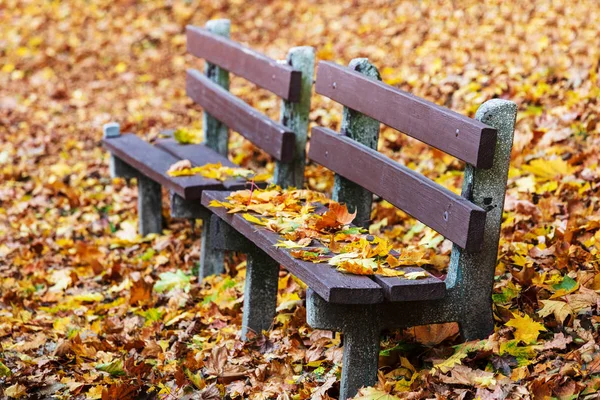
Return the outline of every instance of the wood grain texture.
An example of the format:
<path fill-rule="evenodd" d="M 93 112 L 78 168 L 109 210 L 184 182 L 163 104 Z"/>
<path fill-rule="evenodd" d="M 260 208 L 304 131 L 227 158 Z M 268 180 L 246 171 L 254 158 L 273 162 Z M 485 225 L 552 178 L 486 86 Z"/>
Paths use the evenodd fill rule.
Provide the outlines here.
<path fill-rule="evenodd" d="M 316 92 L 332 99 L 346 106 L 369 116 L 389 126 L 460 159 L 478 168 L 490 168 L 493 163 L 496 139 L 496 130 L 482 123 L 383 83 L 372 80 L 359 73 L 340 65 L 329 62 L 320 62 L 318 66 L 316 85 Z"/>
<path fill-rule="evenodd" d="M 486 214 L 484 210 L 458 195 L 439 185 L 414 171 L 355 141 L 326 128 L 314 127 L 312 132 L 309 158 L 326 167 L 388 201 L 438 232 L 457 245 L 469 251 L 477 251 L 482 243 Z"/>
<path fill-rule="evenodd" d="M 115 156 L 149 178 L 171 190 L 186 200 L 199 199 L 203 190 L 211 189 L 214 190 L 224 190 L 226 189 L 223 183 L 217 180 L 211 179 L 207 179 L 199 175 L 184 177 L 172 177 L 167 175 L 166 172 L 172 164 L 173 164 L 181 159 L 169 153 L 154 146 L 133 134 L 127 134 L 117 137 L 103 140 L 103 146 Z"/>
<path fill-rule="evenodd" d="M 219 36 L 199 27 L 188 25 L 186 29 L 187 39 L 187 51 L 196 57 L 203 58 L 209 62 L 246 79 L 288 101 L 298 101 L 301 87 L 301 72 L 295 70 L 287 64 L 282 64 L 231 40 Z"/>
<path fill-rule="evenodd" d="M 271 257 L 282 265 L 291 273 L 300 279 L 327 301 L 334 303 L 349 304 L 372 304 L 384 301 L 383 292 L 380 286 L 368 277 L 355 275 L 343 274 L 328 265 L 307 262 L 294 258 L 288 251 L 273 247 L 282 238 L 278 234 L 259 227 L 244 219 L 241 214 L 228 214 L 226 208 L 210 208 L 210 210 L 256 245 Z M 208 191 L 203 193 L 202 204 L 207 207 L 211 200 L 225 201 L 229 193 L 223 192 Z"/>
<path fill-rule="evenodd" d="M 446 287 L 444 282 L 428 273 L 428 277 L 412 280 L 401 277 L 385 277 L 377 275 L 374 276 L 375 281 L 380 284 L 383 289 L 386 300 L 391 301 L 406 301 L 429 300 L 444 298 L 446 294 Z M 421 267 L 410 267 L 398 268 L 406 273 L 415 272 L 420 272 L 424 271 Z"/>
<path fill-rule="evenodd" d="M 187 71 L 186 88 L 187 94 L 208 113 L 228 126 L 246 138 L 279 161 L 286 162 L 291 162 L 294 156 L 295 142 L 294 132 L 289 128 L 275 122 L 246 103 L 214 83 L 197 70 L 191 69 Z"/>

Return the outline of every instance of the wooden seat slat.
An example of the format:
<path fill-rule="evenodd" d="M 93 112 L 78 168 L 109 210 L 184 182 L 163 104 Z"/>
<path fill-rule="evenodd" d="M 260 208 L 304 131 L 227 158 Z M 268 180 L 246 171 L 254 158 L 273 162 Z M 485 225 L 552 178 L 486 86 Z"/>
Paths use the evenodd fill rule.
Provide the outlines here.
<path fill-rule="evenodd" d="M 187 71 L 186 88 L 187 94 L 208 113 L 250 141 L 281 162 L 289 162 L 293 160 L 295 147 L 295 135 L 292 130 L 272 120 L 229 92 L 217 85 L 197 70 L 191 69 Z"/>
<path fill-rule="evenodd" d="M 345 274 L 337 271 L 328 265 L 318 264 L 307 262 L 294 258 L 289 251 L 283 250 L 274 246 L 281 239 L 280 235 L 265 229 L 261 229 L 243 218 L 241 214 L 228 214 L 225 208 L 210 208 L 211 211 L 256 245 L 286 269 L 305 283 L 328 302 L 346 304 L 375 304 L 384 300 L 382 288 L 369 277 Z M 211 200 L 225 201 L 229 193 L 212 191 L 207 191 L 202 194 L 202 204 L 207 207 Z"/>
<path fill-rule="evenodd" d="M 472 251 L 478 250 L 483 240 L 483 229 L 485 224 L 486 212 L 476 205 L 416 172 L 349 138 L 326 128 L 314 127 L 312 131 L 309 158 L 388 201 L 438 232 L 462 248 Z"/>
<path fill-rule="evenodd" d="M 370 79 L 364 75 L 343 66 L 330 62 L 319 62 L 316 83 L 316 92 L 332 99 L 348 107 L 371 117 L 387 125 L 479 168 L 490 168 L 493 162 L 496 140 L 496 130 L 480 122 L 378 81 Z"/>
<path fill-rule="evenodd" d="M 436 299 L 441 298 L 446 294 L 445 283 L 441 280 L 429 274 L 427 278 L 413 280 L 400 278 L 391 278 L 378 276 L 370 277 L 342 273 L 325 264 L 317 264 L 296 259 L 287 251 L 273 246 L 283 238 L 278 234 L 255 225 L 243 218 L 241 214 L 228 214 L 225 208 L 209 208 L 213 213 L 230 225 L 246 238 L 255 244 L 289 271 L 300 279 L 327 301 L 334 303 L 349 304 L 370 304 L 385 301 L 406 301 Z M 202 197 L 202 204 L 207 207 L 211 200 L 225 201 L 229 193 L 210 191 L 205 191 Z M 405 267 L 401 270 L 407 273 L 425 271 L 419 267 Z"/>
<path fill-rule="evenodd" d="M 197 57 L 206 59 L 207 61 L 248 80 L 288 101 L 298 101 L 301 85 L 301 73 L 285 63 L 280 63 L 233 41 L 212 33 L 205 29 L 189 25 L 186 29 L 187 39 L 187 51 Z"/>
<path fill-rule="evenodd" d="M 385 277 L 377 275 L 374 276 L 375 281 L 383 288 L 384 294 L 387 301 L 407 301 L 430 300 L 439 299 L 446 296 L 446 289 L 445 282 L 438 278 L 428 274 L 427 278 L 421 278 L 412 280 L 401 277 Z M 406 273 L 424 271 L 419 267 L 405 267 L 401 269 Z"/>
<path fill-rule="evenodd" d="M 165 151 L 154 146 L 133 134 L 125 134 L 117 137 L 104 139 L 103 144 L 112 154 L 144 175 L 173 191 L 186 200 L 199 199 L 203 190 L 225 190 L 224 183 L 213 179 L 207 179 L 199 175 L 190 176 L 174 177 L 169 176 L 166 172 L 172 164 L 173 164 L 181 159 Z"/>

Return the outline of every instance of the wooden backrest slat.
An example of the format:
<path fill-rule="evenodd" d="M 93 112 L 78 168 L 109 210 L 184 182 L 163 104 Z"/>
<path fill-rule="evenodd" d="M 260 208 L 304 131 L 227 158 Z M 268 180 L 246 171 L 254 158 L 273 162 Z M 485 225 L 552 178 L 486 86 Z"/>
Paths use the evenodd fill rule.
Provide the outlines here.
<path fill-rule="evenodd" d="M 389 126 L 458 158 L 478 168 L 488 168 L 492 166 L 496 140 L 496 130 L 474 119 L 469 118 L 376 80 L 369 79 L 362 74 L 340 65 L 329 62 L 319 62 L 316 83 L 316 92 L 332 99 L 352 109 L 369 116 Z"/>
<path fill-rule="evenodd" d="M 286 100 L 294 102 L 298 100 L 301 87 L 301 72 L 295 70 L 286 63 L 280 63 L 235 42 L 212 33 L 205 29 L 189 25 L 186 29 L 187 39 L 187 50 L 190 54 L 194 55 L 248 80 Z"/>
<path fill-rule="evenodd" d="M 272 120 L 240 99 L 230 93 L 213 82 L 197 70 L 189 69 L 187 73 L 186 88 L 187 95 L 203 108 L 209 114 L 246 138 L 279 161 L 284 162 L 289 162 L 293 160 L 295 144 L 295 136 L 292 130 Z"/>
<path fill-rule="evenodd" d="M 416 172 L 349 138 L 326 128 L 314 127 L 312 131 L 309 158 L 388 201 L 438 232 L 457 245 L 469 251 L 477 251 L 482 243 L 486 212 L 476 205 Z"/>

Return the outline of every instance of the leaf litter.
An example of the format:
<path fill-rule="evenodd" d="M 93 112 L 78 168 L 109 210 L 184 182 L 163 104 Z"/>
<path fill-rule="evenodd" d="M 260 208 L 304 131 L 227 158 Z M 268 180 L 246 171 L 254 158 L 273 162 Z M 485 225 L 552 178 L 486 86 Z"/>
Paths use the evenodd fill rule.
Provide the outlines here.
<path fill-rule="evenodd" d="M 281 271 L 277 317 L 271 330 L 244 344 L 239 340 L 245 268 L 243 258 L 230 255 L 227 274 L 199 282 L 195 276 L 199 255 L 198 227 L 167 217 L 164 234 L 141 237 L 136 233 L 136 185 L 108 177 L 108 155 L 99 145 L 102 124 L 113 120 L 152 142 L 164 128 L 176 128 L 182 141 L 199 142 L 201 111 L 185 96 L 185 70 L 197 62 L 185 52 L 185 24 L 203 25 L 212 18 L 231 18 L 233 38 L 281 60 L 289 48 L 301 44 L 315 45 L 318 59 L 345 64 L 355 57 L 367 57 L 379 68 L 385 82 L 470 116 L 485 99 L 504 98 L 517 102 L 519 109 L 493 296 L 496 331 L 485 341 L 458 344 L 456 325 L 446 324 L 386 333 L 381 342 L 379 383 L 358 394 L 363 399 L 427 398 L 534 399 L 596 398 L 600 386 L 598 332 L 599 161 L 599 83 L 598 8 L 595 0 L 508 2 L 498 0 L 366 2 L 256 2 L 239 7 L 236 2 L 164 2 L 98 1 L 82 6 L 71 1 L 33 2 L 22 0 L 1 3 L 3 61 L 0 72 L 0 392 L 6 398 L 86 398 L 93 399 L 176 398 L 326 399 L 338 397 L 342 344 L 340 335 L 311 329 L 305 325 L 304 284 Z M 384 238 L 400 250 L 426 248 L 430 271 L 443 278 L 452 244 L 382 200 L 374 203 L 372 235 Z M 462 165 L 448 156 L 385 127 L 381 130 L 380 151 L 458 193 Z M 232 133 L 230 157 L 237 166 L 261 173 L 273 173 L 267 155 Z M 268 115 L 277 119 L 277 99 L 234 77 L 231 91 Z M 341 110 L 322 96 L 314 96 L 310 123 L 340 129 Z M 334 176 L 321 166 L 309 164 L 306 173 L 308 189 L 330 192 Z M 246 214 L 264 214 L 258 204 Z"/>

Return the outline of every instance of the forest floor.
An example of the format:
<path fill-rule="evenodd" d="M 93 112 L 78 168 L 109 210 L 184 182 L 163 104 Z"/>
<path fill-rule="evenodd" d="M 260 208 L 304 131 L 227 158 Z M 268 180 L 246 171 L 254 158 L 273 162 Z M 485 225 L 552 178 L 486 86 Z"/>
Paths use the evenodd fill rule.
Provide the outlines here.
<path fill-rule="evenodd" d="M 318 59 L 346 64 L 354 57 L 366 57 L 381 70 L 383 81 L 470 116 L 486 99 L 503 98 L 517 102 L 519 109 L 493 297 L 496 330 L 487 340 L 460 344 L 455 324 L 413 328 L 400 332 L 386 332 L 381 344 L 379 384 L 361 393 L 362 399 L 552 399 L 597 398 L 600 387 L 599 307 L 600 291 L 599 257 L 600 239 L 599 103 L 600 11 L 596 0 L 564 0 L 282 1 L 205 0 L 196 2 L 132 1 L 0 1 L 0 395 L 9 398 L 87 398 L 91 399 L 174 398 L 328 399 L 338 397 L 342 342 L 339 334 L 311 329 L 305 324 L 304 285 L 282 271 L 277 316 L 271 330 L 246 343 L 239 340 L 245 264 L 240 256 L 230 256 L 227 274 L 197 281 L 200 226 L 169 218 L 165 202 L 166 229 L 161 235 L 137 236 L 136 184 L 108 177 L 108 153 L 100 146 L 102 124 L 117 120 L 123 128 L 151 141 L 166 127 L 201 133 L 201 111 L 184 94 L 185 69 L 201 65 L 185 52 L 185 24 L 202 25 L 212 18 L 230 18 L 233 38 L 279 60 L 291 46 L 314 45 Z M 458 192 L 463 165 L 442 153 L 388 128 L 381 128 L 380 151 Z M 451 243 L 383 201 L 374 203 L 372 232 L 392 240 L 396 246 L 419 245 L 436 254 L 434 268 L 444 275 Z M 234 134 L 231 141 L 231 158 L 242 166 L 268 171 L 274 168 L 265 155 Z M 275 97 L 233 77 L 232 91 L 275 119 L 280 107 Z M 310 122 L 339 130 L 342 106 L 314 94 Z M 307 187 L 330 192 L 332 173 L 312 163 L 307 168 Z"/>

